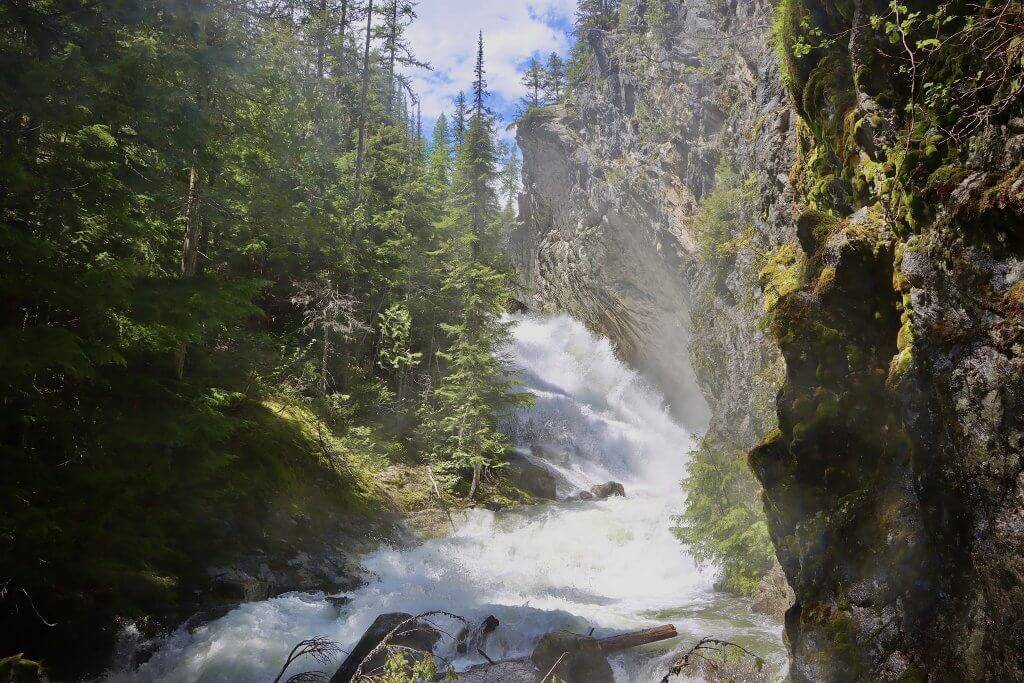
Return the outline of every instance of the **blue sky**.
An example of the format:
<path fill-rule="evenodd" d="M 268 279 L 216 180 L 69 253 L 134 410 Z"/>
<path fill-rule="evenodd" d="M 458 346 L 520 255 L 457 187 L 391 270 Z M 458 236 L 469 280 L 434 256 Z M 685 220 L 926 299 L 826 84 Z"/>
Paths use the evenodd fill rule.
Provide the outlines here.
<path fill-rule="evenodd" d="M 520 82 L 523 68 L 531 55 L 545 56 L 554 50 L 565 56 L 569 47 L 569 31 L 577 0 L 421 0 L 417 10 L 419 17 L 409 30 L 409 40 L 418 57 L 430 63 L 435 69 L 430 72 L 419 70 L 409 73 L 422 102 L 424 125 L 428 133 L 439 113 L 450 113 L 452 100 L 460 90 L 469 90 L 472 80 L 478 30 L 484 32 L 487 79 L 492 96 L 491 106 L 504 120 L 501 129 L 511 121 L 516 104 L 525 91 Z"/>

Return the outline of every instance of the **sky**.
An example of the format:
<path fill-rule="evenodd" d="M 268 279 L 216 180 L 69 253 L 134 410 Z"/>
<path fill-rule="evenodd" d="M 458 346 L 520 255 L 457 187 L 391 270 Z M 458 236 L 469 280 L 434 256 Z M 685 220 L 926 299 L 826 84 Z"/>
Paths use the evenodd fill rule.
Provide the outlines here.
<path fill-rule="evenodd" d="M 425 131 L 428 135 L 438 114 L 451 112 L 453 99 L 461 89 L 470 92 L 476 53 L 477 32 L 484 31 L 486 79 L 492 96 L 491 108 L 503 117 L 498 129 L 507 137 L 504 128 L 513 120 L 515 107 L 525 90 L 521 83 L 522 72 L 532 54 L 544 58 L 554 50 L 566 57 L 569 47 L 569 31 L 577 0 L 421 0 L 417 8 L 418 18 L 408 31 L 408 37 L 416 57 L 433 65 L 433 71 L 414 70 L 409 73 L 413 87 L 421 99 Z"/>

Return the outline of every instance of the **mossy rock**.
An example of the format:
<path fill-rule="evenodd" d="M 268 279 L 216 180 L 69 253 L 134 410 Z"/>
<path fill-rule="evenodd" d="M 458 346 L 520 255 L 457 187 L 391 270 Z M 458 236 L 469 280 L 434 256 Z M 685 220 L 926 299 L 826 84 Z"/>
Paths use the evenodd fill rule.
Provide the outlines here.
<path fill-rule="evenodd" d="M 797 234 L 801 247 L 806 254 L 811 255 L 817 252 L 824 243 L 829 235 L 837 226 L 839 221 L 829 213 L 815 209 L 811 209 L 802 213 L 797 219 Z"/>
<path fill-rule="evenodd" d="M 837 52 L 828 54 L 818 62 L 808 74 L 806 85 L 800 94 L 802 108 L 819 141 L 828 144 L 834 152 L 841 153 L 845 148 L 844 123 L 847 119 L 847 114 L 856 104 L 856 97 L 852 87 L 853 76 L 849 67 L 849 60 L 842 54 Z"/>
<path fill-rule="evenodd" d="M 42 665 L 37 662 L 23 658 L 22 653 L 0 659 L 0 683 L 45 683 L 49 680 Z"/>

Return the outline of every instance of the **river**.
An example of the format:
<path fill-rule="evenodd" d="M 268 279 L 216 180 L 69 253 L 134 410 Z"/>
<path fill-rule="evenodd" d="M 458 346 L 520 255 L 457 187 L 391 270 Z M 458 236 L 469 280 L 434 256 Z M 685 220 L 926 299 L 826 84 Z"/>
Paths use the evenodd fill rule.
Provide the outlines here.
<path fill-rule="evenodd" d="M 523 453 L 557 472 L 561 494 L 612 480 L 623 483 L 628 496 L 588 502 L 561 502 L 501 512 L 474 510 L 458 518 L 454 534 L 410 549 L 383 547 L 363 559 L 367 584 L 350 594 L 351 603 L 337 608 L 321 594 L 290 594 L 243 606 L 191 633 L 183 629 L 165 639 L 153 657 L 137 671 L 112 675 L 112 681 L 272 681 L 292 645 L 311 636 L 326 636 L 349 648 L 379 613 L 397 611 L 416 613 L 438 609 L 459 613 L 474 623 L 493 613 L 502 624 L 487 642 L 488 656 L 497 659 L 529 654 L 538 636 L 561 627 L 600 635 L 674 622 L 682 638 L 663 645 L 619 655 L 612 660 L 618 682 L 659 681 L 676 653 L 705 635 L 736 641 L 780 667 L 784 661 L 780 625 L 750 611 L 745 601 L 714 591 L 715 568 L 698 566 L 670 531 L 674 518 L 685 503 L 679 484 L 695 437 L 670 417 L 659 394 L 616 358 L 609 343 L 566 316 L 546 318 L 517 316 L 508 355 L 537 401 L 518 415 L 511 428 Z M 332 671 L 337 664 L 321 667 L 311 660 L 295 665 L 288 674 L 306 670 Z M 477 662 L 446 651 L 458 666 Z"/>

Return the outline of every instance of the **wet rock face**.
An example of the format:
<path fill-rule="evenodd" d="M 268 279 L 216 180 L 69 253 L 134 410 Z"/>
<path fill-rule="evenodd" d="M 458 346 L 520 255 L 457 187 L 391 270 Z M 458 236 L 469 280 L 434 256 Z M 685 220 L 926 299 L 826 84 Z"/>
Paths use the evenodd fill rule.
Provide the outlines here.
<path fill-rule="evenodd" d="M 785 94 L 773 55 L 765 48 L 772 10 L 768 2 L 672 1 L 665 35 L 636 60 L 635 6 L 624 29 L 587 36 L 598 57 L 578 99 L 534 115 L 518 127 L 526 172 L 520 224 L 510 235 L 509 248 L 520 275 L 520 300 L 535 310 L 566 310 L 613 339 L 630 361 L 659 379 L 675 410 L 696 384 L 708 401 L 709 440 L 745 450 L 775 425 L 758 397 L 771 393 L 775 368 L 784 380 L 776 402 L 778 425 L 750 455 L 763 487 L 771 535 L 797 603 L 785 615 L 796 680 L 1024 679 L 1024 366 L 1024 115 L 1020 100 L 958 142 L 898 144 L 910 95 L 868 34 L 864 17 L 889 11 L 885 0 L 786 0 L 780 30 L 785 41 L 809 27 L 844 37 L 782 66 L 791 92 Z M 698 205 L 712 193 L 721 160 L 751 171 L 755 211 L 747 226 L 753 248 L 707 262 L 694 221 Z M 692 424 L 704 417 L 691 410 L 683 416 Z M 765 309 L 770 342 L 760 333 Z"/>
<path fill-rule="evenodd" d="M 961 141 L 933 139 L 933 148 L 899 140 L 910 95 L 897 79 L 879 77 L 894 72 L 875 49 L 858 49 L 861 38 L 815 51 L 810 59 L 792 64 L 793 95 L 802 104 L 802 153 L 794 172 L 798 203 L 807 208 L 797 221 L 801 256 L 792 265 L 794 283 L 773 307 L 771 328 L 786 360 L 786 381 L 778 399 L 779 429 L 751 453 L 751 462 L 764 486 L 766 509 L 779 558 L 798 600 L 785 619 L 793 655 L 792 676 L 798 680 L 1023 680 L 1024 671 L 1024 462 L 1020 459 L 1024 437 L 1024 320 L 1021 315 L 1024 271 L 1024 136 L 1008 110 Z M 807 7 L 828 33 L 849 29 L 852 18 L 842 3 L 813 1 L 788 4 Z M 867 13 L 885 12 L 885 2 L 852 3 Z M 901 184 L 898 198 L 891 190 L 896 173 Z"/>
<path fill-rule="evenodd" d="M 556 631 L 543 636 L 536 646 L 531 656 L 531 661 L 540 672 L 552 672 L 560 679 L 569 683 L 613 683 L 614 679 L 613 671 L 599 643 L 595 639 L 566 631 Z"/>
<path fill-rule="evenodd" d="M 750 172 L 757 199 L 751 229 L 757 250 L 770 249 L 792 234 L 787 179 L 794 143 L 789 101 L 782 88 L 775 59 L 767 43 L 772 3 L 762 0 L 725 3 L 701 0 L 671 1 L 661 40 L 643 34 L 643 3 L 627 0 L 624 24 L 613 32 L 592 31 L 587 40 L 597 56 L 577 95 L 563 105 L 542 109 L 519 123 L 516 136 L 524 158 L 524 191 L 520 198 L 520 221 L 508 237 L 508 250 L 519 275 L 519 300 L 533 311 L 566 311 L 613 340 L 624 358 L 658 384 L 676 414 L 690 427 L 720 429 L 724 440 L 743 449 L 753 445 L 774 421 L 766 397 L 775 392 L 764 366 L 777 362 L 777 353 L 759 329 L 760 307 L 753 253 L 742 254 L 723 263 L 707 264 L 702 257 L 693 219 L 701 202 L 716 185 L 716 171 L 723 160 Z M 702 362 L 694 363 L 688 348 L 691 338 Z"/>

